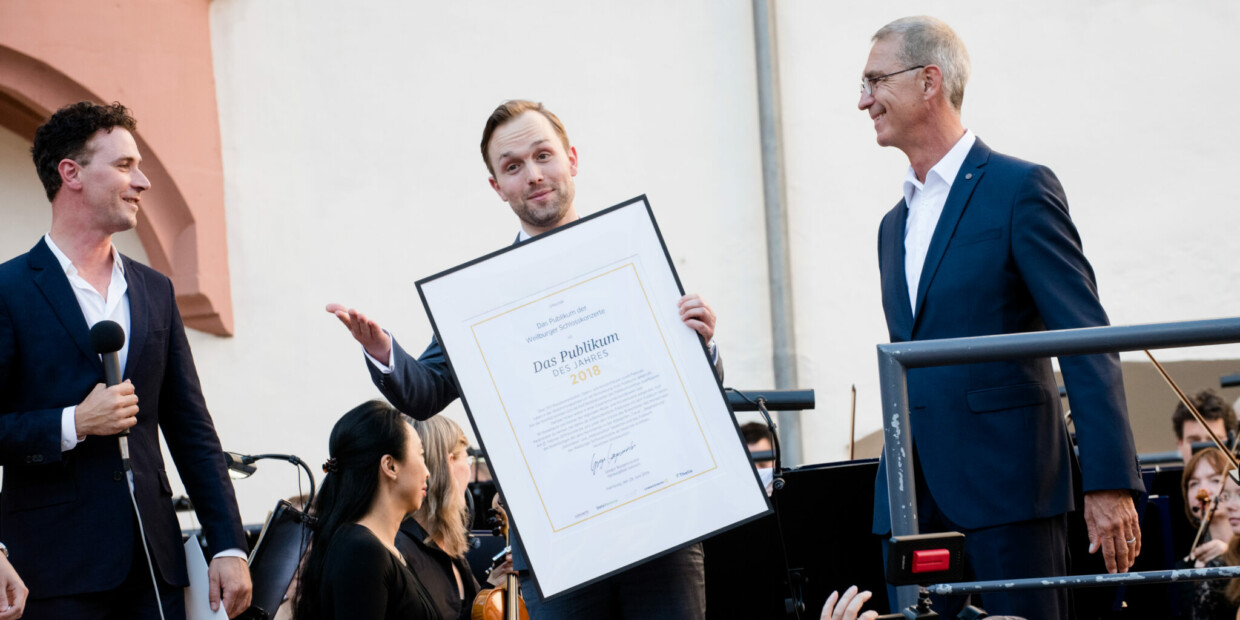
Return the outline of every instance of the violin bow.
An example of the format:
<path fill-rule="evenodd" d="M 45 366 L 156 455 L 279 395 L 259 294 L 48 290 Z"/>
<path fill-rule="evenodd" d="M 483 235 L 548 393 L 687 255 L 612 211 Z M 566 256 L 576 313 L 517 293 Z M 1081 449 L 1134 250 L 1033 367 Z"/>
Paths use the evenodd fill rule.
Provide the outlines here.
<path fill-rule="evenodd" d="M 1175 393 L 1181 402 L 1205 430 L 1215 445 L 1225 456 L 1228 460 L 1227 475 L 1231 475 L 1236 482 L 1240 485 L 1240 478 L 1236 474 L 1240 466 L 1235 455 L 1227 448 L 1225 443 L 1219 438 L 1209 426 L 1204 418 L 1185 394 L 1170 376 L 1164 368 L 1154 357 L 1148 349 L 1145 353 L 1168 385 Z"/>
<path fill-rule="evenodd" d="M 1197 533 L 1190 549 L 1190 553 L 1186 560 L 1192 559 L 1195 560 L 1194 554 L 1198 544 L 1205 530 L 1213 518 L 1219 505 L 1219 499 L 1222 492 L 1220 488 L 1220 493 L 1215 495 L 1209 502 L 1199 500 L 1202 506 L 1203 517 Z M 1231 467 L 1228 462 L 1224 467 L 1222 474 L 1223 478 L 1229 476 L 1231 471 Z"/>
<path fill-rule="evenodd" d="M 856 403 L 856 397 L 857 391 L 854 383 L 851 388 L 850 427 L 849 460 L 855 460 L 855 425 Z"/>

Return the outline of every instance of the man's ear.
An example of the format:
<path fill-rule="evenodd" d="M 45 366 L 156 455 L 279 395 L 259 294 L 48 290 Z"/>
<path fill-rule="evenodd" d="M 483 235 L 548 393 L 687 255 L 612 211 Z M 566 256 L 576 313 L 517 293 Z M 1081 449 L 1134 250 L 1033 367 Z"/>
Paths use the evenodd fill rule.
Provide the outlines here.
<path fill-rule="evenodd" d="M 936 65 L 929 65 L 923 69 L 922 83 L 923 93 L 923 97 L 928 100 L 941 95 L 942 87 L 942 70 Z"/>
<path fill-rule="evenodd" d="M 570 164 L 570 176 L 576 176 L 577 174 L 578 155 L 574 146 L 570 146 L 567 153 Z"/>
<path fill-rule="evenodd" d="M 61 160 L 58 164 L 57 169 L 62 181 L 62 186 L 66 186 L 76 191 L 81 190 L 82 187 L 81 174 L 82 167 L 79 163 L 71 159 L 66 158 Z"/>
<path fill-rule="evenodd" d="M 504 202 L 508 202 L 507 198 L 504 194 L 494 176 L 488 177 L 488 181 L 491 187 Z"/>

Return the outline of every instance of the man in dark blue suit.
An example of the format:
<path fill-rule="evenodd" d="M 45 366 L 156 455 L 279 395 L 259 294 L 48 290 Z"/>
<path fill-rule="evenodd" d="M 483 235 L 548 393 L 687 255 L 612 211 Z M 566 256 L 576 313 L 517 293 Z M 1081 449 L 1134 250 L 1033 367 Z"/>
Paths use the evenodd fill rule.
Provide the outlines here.
<path fill-rule="evenodd" d="M 481 143 L 482 155 L 490 175 L 489 184 L 521 220 L 516 244 L 578 219 L 574 204 L 577 155 L 560 120 L 540 103 L 515 99 L 497 106 L 486 124 Z M 704 572 L 702 545 L 695 544 L 550 601 L 538 601 L 527 584 L 525 598 L 535 620 L 590 618 L 661 620 L 703 618 L 705 609 Z M 418 419 L 430 418 L 460 396 L 440 344 L 434 339 L 418 359 L 413 358 L 379 325 L 356 310 L 331 303 L 326 310 L 338 317 L 364 349 L 373 382 L 395 407 Z M 681 319 L 708 343 L 717 376 L 722 380 L 722 366 L 713 337 L 716 319 L 713 311 L 698 295 L 683 296 L 678 303 Z M 518 557 L 513 563 L 520 569 L 523 561 Z"/>
<path fill-rule="evenodd" d="M 1091 268 L 1071 219 L 1062 187 L 1049 169 L 994 152 L 963 127 L 959 116 L 970 63 L 963 44 L 946 24 L 930 17 L 895 20 L 876 33 L 865 70 L 859 107 L 872 118 L 879 145 L 900 148 L 910 161 L 901 201 L 883 219 L 879 234 L 879 259 L 885 315 L 892 342 L 1108 325 Z M 955 530 L 966 533 L 966 564 L 975 579 L 1002 579 L 1066 574 L 1066 513 L 1073 510 L 1072 454 L 1050 361 L 1040 358 L 909 370 L 908 385 L 921 531 Z M 1091 554 L 1101 549 L 1110 572 L 1127 570 L 1140 550 L 1140 533 L 1132 495 L 1143 491 L 1126 406 L 1117 355 L 1062 357 L 1059 364 L 1070 396 L 1079 449 Z M 1060 590 L 984 595 L 982 602 L 988 612 L 1039 618 L 1067 618 L 1066 593 Z M 875 534 L 891 531 L 884 462 L 876 481 Z"/>
<path fill-rule="evenodd" d="M 0 532 L 30 592 L 25 618 L 158 618 L 156 587 L 167 618 L 184 618 L 183 589 L 188 583 L 182 540 L 157 435 L 160 428 L 199 516 L 212 558 L 210 569 L 213 602 L 234 616 L 249 606 L 250 582 L 244 551 L 246 544 L 237 505 L 213 423 L 206 408 L 170 279 L 116 252 L 111 235 L 134 227 L 147 179 L 140 169 L 141 157 L 132 133 L 137 125 L 124 106 L 82 102 L 62 108 L 36 131 L 32 154 L 52 207 L 52 228 L 31 251 L 0 265 L 0 463 L 5 469 L 0 511 Z M 104 364 L 89 342 L 90 327 L 103 320 L 116 321 L 127 334 L 119 354 L 124 382 L 105 388 Z M 116 434 L 128 429 L 132 471 L 124 472 Z M 155 573 L 147 565 L 135 504 Z"/>

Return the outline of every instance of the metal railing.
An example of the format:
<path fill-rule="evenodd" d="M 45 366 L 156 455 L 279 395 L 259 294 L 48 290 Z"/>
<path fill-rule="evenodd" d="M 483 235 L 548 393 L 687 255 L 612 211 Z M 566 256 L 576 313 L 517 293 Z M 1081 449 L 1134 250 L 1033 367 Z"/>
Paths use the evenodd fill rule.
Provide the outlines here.
<path fill-rule="evenodd" d="M 885 437 L 884 452 L 886 461 L 892 535 L 901 537 L 918 533 L 906 370 L 915 368 L 1020 359 L 1119 352 L 1232 343 L 1240 342 L 1240 318 L 1223 319 L 1127 326 L 1115 326 L 896 343 L 877 345 Z M 917 586 L 905 586 L 897 589 L 897 604 L 892 608 L 902 609 L 916 602 Z"/>

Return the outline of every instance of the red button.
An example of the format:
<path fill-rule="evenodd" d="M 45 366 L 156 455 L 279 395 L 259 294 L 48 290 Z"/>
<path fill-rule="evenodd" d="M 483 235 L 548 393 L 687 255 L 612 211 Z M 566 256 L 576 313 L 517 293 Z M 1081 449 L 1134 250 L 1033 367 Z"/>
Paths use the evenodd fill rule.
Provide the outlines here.
<path fill-rule="evenodd" d="M 950 566 L 950 552 L 946 549 L 935 549 L 931 550 L 918 550 L 913 552 L 913 559 L 911 571 L 915 574 L 920 573 L 944 571 L 949 570 Z"/>

